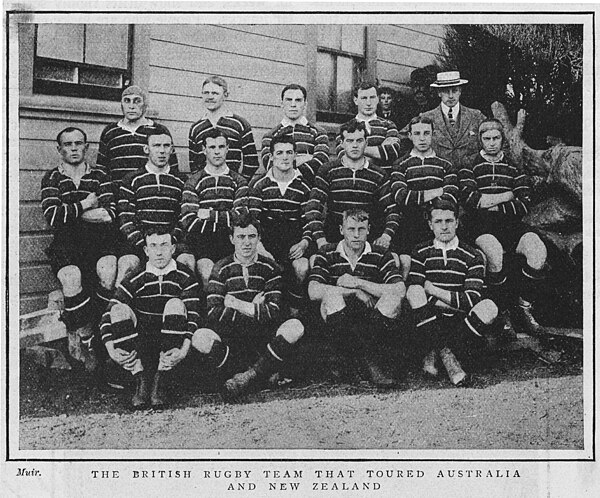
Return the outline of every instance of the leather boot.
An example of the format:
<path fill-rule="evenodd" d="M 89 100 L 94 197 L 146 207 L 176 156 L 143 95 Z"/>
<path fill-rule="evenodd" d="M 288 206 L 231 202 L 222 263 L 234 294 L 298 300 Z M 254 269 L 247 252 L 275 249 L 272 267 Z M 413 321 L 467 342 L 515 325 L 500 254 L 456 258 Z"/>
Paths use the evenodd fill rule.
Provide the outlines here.
<path fill-rule="evenodd" d="M 153 408 L 159 408 L 163 407 L 166 403 L 167 394 L 166 389 L 166 372 L 157 371 L 154 376 L 150 398 L 150 403 Z"/>
<path fill-rule="evenodd" d="M 544 327 L 539 324 L 533 313 L 533 308 L 531 304 L 520 299 L 518 304 L 514 309 L 514 316 L 518 329 L 525 333 L 532 336 L 541 336 L 546 334 Z"/>
<path fill-rule="evenodd" d="M 382 388 L 390 388 L 395 386 L 396 382 L 393 378 L 389 377 L 384 371 L 375 358 L 371 356 L 367 356 L 365 359 L 365 363 L 370 382 L 377 387 Z"/>
<path fill-rule="evenodd" d="M 145 371 L 137 373 L 134 377 L 135 381 L 135 391 L 132 397 L 131 404 L 134 409 L 139 409 L 144 408 L 148 404 L 150 396 L 150 385 L 149 380 Z"/>
<path fill-rule="evenodd" d="M 451 381 L 454 385 L 458 387 L 465 384 L 467 380 L 467 375 L 462 368 L 455 356 L 450 349 L 446 347 L 440 350 L 440 357 L 445 368 Z"/>
<path fill-rule="evenodd" d="M 254 383 L 268 373 L 268 359 L 264 356 L 260 356 L 256 363 L 251 367 L 245 371 L 236 374 L 225 382 L 226 395 L 234 398 L 247 394 Z"/>
<path fill-rule="evenodd" d="M 96 352 L 93 345 L 93 336 L 85 337 L 81 336 L 81 346 L 82 360 L 85 368 L 87 372 L 93 372 L 98 369 L 99 363 Z"/>

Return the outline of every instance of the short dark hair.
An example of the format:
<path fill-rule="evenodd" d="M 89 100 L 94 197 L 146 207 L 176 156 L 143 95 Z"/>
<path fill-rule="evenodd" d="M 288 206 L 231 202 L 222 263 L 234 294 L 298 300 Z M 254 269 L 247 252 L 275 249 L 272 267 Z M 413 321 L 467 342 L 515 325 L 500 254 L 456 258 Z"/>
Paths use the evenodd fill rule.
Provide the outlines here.
<path fill-rule="evenodd" d="M 204 135 L 202 139 L 202 142 L 204 146 L 206 143 L 206 139 L 210 138 L 215 139 L 222 137 L 226 139 L 227 144 L 229 144 L 228 138 L 227 136 L 222 129 L 218 128 L 210 128 Z"/>
<path fill-rule="evenodd" d="M 78 131 L 82 134 L 84 138 L 84 142 L 87 143 L 87 134 L 81 129 L 77 127 L 73 127 L 71 126 L 65 128 L 59 132 L 56 138 L 56 140 L 59 146 L 62 145 L 61 140 L 63 134 Z"/>
<path fill-rule="evenodd" d="M 359 90 L 367 90 L 371 88 L 375 88 L 377 91 L 377 84 L 373 81 L 363 81 L 356 85 L 353 92 L 354 97 L 358 97 L 358 94 Z M 379 91 L 378 94 L 379 96 Z"/>
<path fill-rule="evenodd" d="M 146 129 L 146 145 L 147 143 L 148 145 L 150 136 L 164 135 L 168 135 L 173 141 L 170 131 L 164 125 L 160 124 L 155 124 L 155 125 Z"/>
<path fill-rule="evenodd" d="M 412 132 L 412 125 L 420 123 L 427 124 L 431 126 L 432 132 L 434 129 L 434 123 L 432 119 L 429 117 L 420 115 L 412 118 L 409 124 L 409 132 Z"/>
<path fill-rule="evenodd" d="M 261 233 L 261 228 L 259 220 L 249 211 L 247 207 L 240 207 L 230 210 L 230 232 L 232 236 L 236 227 L 245 228 L 251 225 L 257 229 L 259 236 Z"/>
<path fill-rule="evenodd" d="M 426 210 L 427 212 L 427 219 L 431 220 L 433 210 L 447 210 L 452 211 L 458 220 L 459 214 L 459 208 L 458 204 L 446 195 L 441 196 L 433 199 L 428 205 Z"/>
<path fill-rule="evenodd" d="M 351 218 L 357 220 L 358 222 L 369 221 L 370 217 L 369 212 L 361 208 L 351 208 L 343 212 L 342 219 L 342 225 L 347 219 Z"/>
<path fill-rule="evenodd" d="M 391 87 L 387 86 L 382 86 L 377 89 L 378 96 L 380 96 L 383 94 L 388 94 L 392 96 L 393 97 L 395 97 L 396 93 L 395 92 Z"/>
<path fill-rule="evenodd" d="M 365 123 L 363 121 L 359 121 L 355 119 L 353 119 L 343 124 L 340 128 L 340 136 L 343 142 L 344 136 L 344 132 L 349 133 L 353 133 L 357 131 L 364 131 L 365 138 L 367 135 L 367 131 Z"/>
<path fill-rule="evenodd" d="M 272 139 L 269 147 L 271 155 L 272 153 L 273 155 L 275 146 L 277 144 L 285 143 L 283 144 L 291 144 L 293 147 L 294 152 L 296 150 L 296 146 L 295 142 L 291 136 L 284 134 L 276 134 Z"/>
<path fill-rule="evenodd" d="M 170 235 L 171 243 L 174 244 L 176 243 L 176 238 L 170 227 L 165 226 L 161 225 L 149 225 L 144 227 L 142 231 L 144 240 L 144 246 L 147 242 L 147 237 L 154 235 L 160 235 L 158 236 L 166 235 Z"/>
<path fill-rule="evenodd" d="M 282 101 L 287 90 L 300 90 L 302 93 L 305 100 L 307 99 L 307 91 L 305 87 L 301 85 L 297 84 L 287 84 L 283 89 L 281 93 L 281 99 Z"/>

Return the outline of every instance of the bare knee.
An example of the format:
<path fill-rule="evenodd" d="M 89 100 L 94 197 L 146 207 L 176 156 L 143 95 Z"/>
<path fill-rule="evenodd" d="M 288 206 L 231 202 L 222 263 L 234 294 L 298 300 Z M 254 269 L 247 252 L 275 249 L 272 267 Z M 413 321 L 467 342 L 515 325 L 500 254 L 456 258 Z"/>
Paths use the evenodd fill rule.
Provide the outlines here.
<path fill-rule="evenodd" d="M 134 313 L 130 307 L 124 304 L 115 304 L 110 310 L 111 323 L 115 323 L 135 318 L 134 317 Z"/>
<path fill-rule="evenodd" d="M 308 275 L 309 269 L 309 262 L 307 258 L 299 258 L 291 262 L 295 275 L 299 282 L 304 282 Z"/>
<path fill-rule="evenodd" d="M 195 272 L 196 268 L 196 264 L 195 259 L 193 255 L 188 253 L 184 253 L 179 255 L 176 259 L 176 261 L 182 264 L 192 271 L 193 272 Z"/>
<path fill-rule="evenodd" d="M 193 334 L 191 343 L 194 348 L 198 351 L 203 354 L 209 354 L 215 341 L 221 341 L 221 339 L 217 333 L 210 329 L 206 328 L 199 329 Z"/>
<path fill-rule="evenodd" d="M 107 289 L 111 289 L 114 288 L 114 285 L 117 274 L 117 260 L 116 256 L 112 255 L 107 255 L 99 259 L 96 266 L 97 275 L 98 275 L 101 286 Z"/>
<path fill-rule="evenodd" d="M 383 315 L 389 318 L 396 318 L 400 313 L 402 302 L 406 294 L 406 289 L 403 283 L 397 286 L 399 287 L 393 291 L 387 292 L 381 296 L 376 305 L 376 309 Z"/>
<path fill-rule="evenodd" d="M 399 254 L 399 260 L 400 264 L 399 268 L 404 279 L 405 280 L 406 280 L 410 272 L 411 264 L 412 260 L 410 255 L 405 254 L 401 254 L 400 256 Z"/>
<path fill-rule="evenodd" d="M 60 269 L 57 275 L 57 277 L 61 283 L 64 295 L 69 297 L 77 294 L 82 291 L 81 271 L 76 265 L 69 265 Z"/>
<path fill-rule="evenodd" d="M 334 289 L 326 291 L 321 306 L 321 314 L 326 321 L 327 316 L 331 315 L 342 310 L 346 307 L 346 304 L 342 293 Z"/>
<path fill-rule="evenodd" d="M 137 256 L 129 254 L 121 257 L 118 260 L 117 266 L 118 268 L 117 272 L 116 285 L 118 285 L 129 275 L 134 272 L 139 268 L 141 264 L 140 260 Z"/>
<path fill-rule="evenodd" d="M 166 304 L 163 312 L 163 316 L 170 315 L 180 315 L 187 316 L 187 311 L 185 306 L 182 300 L 178 298 L 171 298 Z"/>
<path fill-rule="evenodd" d="M 478 237 L 475 242 L 478 248 L 482 250 L 485 256 L 488 271 L 497 272 L 502 271 L 503 265 L 503 256 L 504 250 L 497 238 L 490 234 L 485 234 Z"/>
<path fill-rule="evenodd" d="M 487 325 L 491 324 L 497 318 L 498 314 L 498 307 L 494 302 L 489 299 L 484 299 L 486 300 L 481 301 L 474 306 L 472 310 L 483 323 Z"/>
<path fill-rule="evenodd" d="M 425 291 L 423 287 L 419 285 L 410 285 L 406 292 L 406 298 L 413 309 L 421 307 L 427 305 L 427 297 Z"/>
<path fill-rule="evenodd" d="M 527 260 L 527 264 L 534 269 L 541 269 L 545 264 L 547 257 L 547 249 L 545 245 L 538 235 L 532 232 L 528 232 L 522 236 L 517 247 L 516 252 L 525 256 Z"/>
<path fill-rule="evenodd" d="M 304 327 L 302 323 L 297 319 L 290 319 L 283 323 L 279 328 L 276 335 L 282 336 L 287 342 L 291 344 L 295 344 L 304 334 Z"/>

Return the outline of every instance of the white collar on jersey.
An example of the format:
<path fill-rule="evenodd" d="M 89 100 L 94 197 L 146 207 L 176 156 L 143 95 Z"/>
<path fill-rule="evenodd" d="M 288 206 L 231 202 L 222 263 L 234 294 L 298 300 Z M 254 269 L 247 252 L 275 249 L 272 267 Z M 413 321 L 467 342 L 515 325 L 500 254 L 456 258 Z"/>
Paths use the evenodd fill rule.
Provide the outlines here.
<path fill-rule="evenodd" d="M 336 250 L 338 253 L 352 265 L 351 261 L 350 260 L 345 251 L 344 244 L 344 240 L 342 239 L 338 244 Z M 362 253 L 359 255 L 358 260 L 364 256 L 365 255 L 371 252 L 372 250 L 371 246 L 369 242 L 365 242 L 365 247 Z"/>
<path fill-rule="evenodd" d="M 217 174 L 208 170 L 207 168 L 208 164 L 206 166 L 205 164 L 204 170 L 208 175 L 216 177 L 217 176 L 225 176 L 229 174 L 230 172 L 230 170 L 228 166 L 226 164 L 223 171 Z"/>
<path fill-rule="evenodd" d="M 61 162 L 58 167 L 58 171 L 62 174 L 70 178 L 72 177 L 66 172 L 65 167 L 65 163 Z M 83 176 L 87 174 L 91 171 L 91 167 L 86 161 L 85 164 L 85 170 Z"/>
<path fill-rule="evenodd" d="M 301 116 L 299 119 L 294 122 L 292 122 L 289 118 L 285 117 L 282 119 L 281 124 L 284 127 L 288 126 L 292 126 L 292 127 L 297 124 L 304 125 L 302 126 L 307 126 L 309 122 L 306 116 Z"/>
<path fill-rule="evenodd" d="M 267 171 L 266 175 L 268 178 L 280 185 L 288 185 L 292 183 L 295 179 L 302 176 L 302 174 L 296 169 L 292 170 L 294 171 L 294 175 L 293 176 L 290 180 L 286 182 L 278 180 L 274 177 L 273 171 L 273 167 L 272 167 Z"/>
<path fill-rule="evenodd" d="M 242 262 L 234 252 L 233 257 L 234 261 L 239 264 L 243 267 L 248 267 L 252 265 L 258 261 L 258 255 L 259 257 L 258 250 L 250 262 L 246 263 Z"/>
<path fill-rule="evenodd" d="M 147 162 L 145 166 L 146 171 L 149 173 L 157 175 L 162 174 L 169 174 L 170 172 L 170 166 L 168 163 L 167 165 L 162 171 L 158 172 L 151 171 L 149 162 Z"/>
<path fill-rule="evenodd" d="M 145 122 L 139 124 L 134 128 L 130 126 L 128 126 L 124 123 L 124 119 L 122 119 L 117 122 L 117 126 L 118 126 L 123 129 L 130 132 L 132 131 L 136 132 L 139 127 L 144 126 L 152 126 L 155 124 L 153 120 L 149 118 L 144 117 L 145 121 Z"/>
<path fill-rule="evenodd" d="M 411 157 L 426 158 L 433 157 L 437 157 L 437 156 L 434 150 L 432 148 L 430 153 L 426 155 L 422 155 L 417 152 L 416 153 L 414 147 L 409 154 Z"/>
<path fill-rule="evenodd" d="M 446 243 L 439 241 L 435 238 L 433 244 L 435 249 L 440 249 L 444 251 L 457 249 L 459 245 L 459 241 L 458 236 L 455 236 L 452 240 Z"/>
<path fill-rule="evenodd" d="M 146 264 L 146 272 L 153 274 L 157 276 L 163 276 L 177 269 L 177 265 L 175 260 L 171 258 L 171 260 L 164 269 L 160 269 L 154 266 L 148 261 Z"/>
<path fill-rule="evenodd" d="M 342 165 L 351 169 L 353 169 L 356 171 L 358 171 L 364 169 L 368 169 L 370 164 L 368 158 L 365 156 L 363 156 L 364 160 L 363 166 L 360 168 L 356 169 L 352 168 L 346 164 L 344 163 L 344 159 L 347 157 L 344 155 L 341 160 Z"/>
<path fill-rule="evenodd" d="M 493 163 L 501 162 L 504 158 L 504 151 L 501 150 L 497 157 L 493 158 L 492 156 L 487 155 L 483 149 L 480 152 L 481 157 L 485 159 L 487 161 Z"/>
<path fill-rule="evenodd" d="M 231 110 L 226 109 L 223 113 L 219 113 L 217 121 L 221 119 L 223 117 L 233 117 L 233 112 L 229 111 Z M 213 122 L 210 118 L 210 113 L 207 111 L 205 111 L 201 119 L 202 120 L 208 119 L 212 122 Z"/>
<path fill-rule="evenodd" d="M 376 113 L 373 114 L 367 118 L 365 118 L 357 114 L 355 117 L 355 120 L 361 122 L 367 123 L 367 124 L 374 120 L 379 119 Z"/>

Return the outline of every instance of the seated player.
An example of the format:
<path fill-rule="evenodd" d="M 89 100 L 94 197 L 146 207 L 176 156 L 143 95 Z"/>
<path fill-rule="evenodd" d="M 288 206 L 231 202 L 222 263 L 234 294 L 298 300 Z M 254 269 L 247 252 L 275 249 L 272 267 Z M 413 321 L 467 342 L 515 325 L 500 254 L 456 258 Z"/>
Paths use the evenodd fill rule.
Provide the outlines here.
<path fill-rule="evenodd" d="M 203 146 L 205 134 L 212 128 L 218 128 L 227 135 L 229 146 L 227 157 L 227 164 L 230 169 L 242 175 L 249 182 L 259 168 L 258 156 L 251 126 L 246 119 L 231 112 L 225 103 L 229 95 L 227 81 L 219 76 L 208 76 L 202 84 L 202 95 L 205 111 L 201 119 L 192 125 L 189 132 L 189 155 L 190 171 L 194 173 L 201 170 L 206 163 Z"/>
<path fill-rule="evenodd" d="M 145 268 L 129 276 L 119 285 L 102 318 L 101 336 L 111 359 L 134 376 L 136 389 L 131 401 L 133 409 L 145 408 L 148 404 L 155 408 L 164 406 L 167 401 L 167 389 L 168 377 L 187 355 L 190 347 L 192 335 L 199 327 L 200 293 L 199 285 L 194 275 L 188 268 L 174 260 L 175 245 L 171 234 L 161 227 L 152 226 L 145 229 L 144 250 L 148 258 Z"/>
<path fill-rule="evenodd" d="M 488 290 L 503 312 L 509 307 L 509 295 L 518 296 L 518 305 L 514 309 L 515 324 L 526 333 L 537 335 L 544 333 L 544 329 L 537 321 L 532 311 L 532 304 L 536 299 L 543 284 L 547 254 L 547 248 L 539 236 L 520 220 L 528 211 L 530 193 L 527 178 L 523 171 L 509 161 L 502 149 L 504 142 L 503 125 L 496 119 L 486 119 L 479 127 L 479 137 L 482 149 L 471 167 L 459 171 L 461 192 L 472 220 L 472 235 L 476 245 L 485 253 L 487 264 L 487 278 Z M 507 276 L 504 261 L 504 252 L 515 253 L 523 257 L 519 279 L 507 290 Z M 507 320 L 509 315 L 504 314 L 502 319 Z"/>
<path fill-rule="evenodd" d="M 222 379 L 227 379 L 224 385 L 224 395 L 229 398 L 238 398 L 279 370 L 294 351 L 294 346 L 304 334 L 304 327 L 298 319 L 284 320 L 281 310 L 281 272 L 276 262 L 258 253 L 260 237 L 260 224 L 246 209 L 242 208 L 232 212 L 231 229 L 231 241 L 234 247 L 234 253 L 218 262 L 213 269 L 207 292 L 208 328 L 201 329 L 193 335 L 192 346 L 207 358 L 208 362 Z"/>
<path fill-rule="evenodd" d="M 289 303 L 292 315 L 296 316 L 300 309 L 304 293 L 304 282 L 308 274 L 311 237 L 304 214 L 310 193 L 310 188 L 301 173 L 294 168 L 295 144 L 291 136 L 275 135 L 270 142 L 270 155 L 272 159 L 272 168 L 264 174 L 254 179 L 249 188 L 248 207 L 253 215 L 260 221 L 262 230 L 261 243 L 264 248 L 283 269 L 284 288 L 288 291 Z"/>
<path fill-rule="evenodd" d="M 121 244 L 118 265 L 117 286 L 127 274 L 140 268 L 146 260 L 143 231 L 150 226 L 162 227 L 165 231 L 171 231 L 178 242 L 177 249 L 177 259 L 193 270 L 195 266 L 192 253 L 181 243 L 183 233 L 178 225 L 184 185 L 184 181 L 177 172 L 173 173 L 168 162 L 173 147 L 170 132 L 160 124 L 147 131 L 147 143 L 144 148 L 147 158 L 146 165 L 125 177 L 120 188 L 118 207 L 120 230 L 125 242 Z"/>
<path fill-rule="evenodd" d="M 391 188 L 393 200 L 402 213 L 397 235 L 398 242 L 394 245 L 394 249 L 398 251 L 404 278 L 408 277 L 412 251 L 415 245 L 430 239 L 431 234 L 427 221 L 427 208 L 433 199 L 443 196 L 454 202 L 458 202 L 458 187 L 457 176 L 450 162 L 437 156 L 432 147 L 433 127 L 433 121 L 429 118 L 419 116 L 412 119 L 409 125 L 409 137 L 413 144 L 413 148 L 407 157 L 398 164 L 394 165 L 391 175 Z"/>
<path fill-rule="evenodd" d="M 379 101 L 378 91 L 376 85 L 370 82 L 363 82 L 354 88 L 354 102 L 357 107 L 357 114 L 352 121 L 358 121 L 364 123 L 366 144 L 364 155 L 369 158 L 370 162 L 384 170 L 389 174 L 393 163 L 406 152 L 405 145 L 401 140 L 396 125 L 391 121 L 377 116 L 377 109 Z M 336 139 L 336 156 L 341 159 L 345 155 L 344 138 L 341 130 Z"/>
<path fill-rule="evenodd" d="M 319 172 L 307 206 L 306 220 L 310 223 L 308 227 L 314 240 L 320 248 L 328 243 L 336 243 L 342 238 L 339 229 L 344 211 L 356 208 L 368 211 L 370 219 L 370 240 L 388 250 L 397 227 L 399 217 L 394 208 L 389 189 L 388 175 L 385 171 L 371 163 L 365 155 L 367 144 L 367 134 L 364 122 L 354 120 L 342 125 L 340 132 L 344 153 L 341 157 L 325 165 Z"/>
<path fill-rule="evenodd" d="M 121 182 L 126 175 L 132 173 L 141 168 L 147 163 L 147 155 L 144 148 L 147 144 L 147 131 L 157 126 L 156 122 L 146 117 L 145 114 L 148 107 L 148 93 L 138 86 L 133 85 L 123 91 L 121 99 L 122 119 L 106 126 L 100 137 L 96 165 L 108 173 L 115 186 L 116 195 Z M 169 156 L 168 162 L 172 172 L 177 171 L 178 165 L 177 157 L 173 149 Z"/>
<path fill-rule="evenodd" d="M 340 229 L 343 239 L 337 244 L 328 244 L 321 248 L 314 258 L 314 263 L 309 279 L 308 293 L 311 300 L 320 302 L 321 316 L 330 330 L 338 348 L 364 360 L 372 383 L 382 387 L 392 387 L 396 382 L 382 370 L 384 346 L 391 334 L 397 333 L 395 320 L 399 315 L 405 292 L 405 287 L 391 254 L 380 246 L 372 246 L 367 241 L 369 230 L 369 214 L 363 209 L 351 209 L 344 212 Z"/>
<path fill-rule="evenodd" d="M 486 336 L 492 333 L 491 326 L 498 314 L 497 306 L 489 299 L 482 299 L 484 268 L 483 258 L 479 251 L 463 243 L 456 235 L 458 224 L 458 204 L 443 198 L 436 198 L 428 207 L 428 223 L 434 235 L 434 240 L 417 245 L 413 252 L 406 296 L 412 310 L 416 327 L 416 342 L 419 353 L 430 352 L 425 356 L 423 371 L 437 377 L 436 359 L 439 355 L 452 383 L 457 386 L 466 385 L 469 380 L 459 361 L 480 354 L 487 346 Z"/>
<path fill-rule="evenodd" d="M 185 184 L 182 198 L 181 225 L 186 235 L 186 247 L 191 250 L 197 262 L 196 267 L 197 273 L 206 289 L 215 262 L 221 259 L 232 251 L 230 240 L 230 210 L 245 203 L 248 189 L 246 179 L 238 173 L 229 169 L 226 162 L 228 150 L 227 137 L 219 128 L 212 128 L 204 134 L 204 154 L 206 161 L 204 168 L 191 176 Z"/>
<path fill-rule="evenodd" d="M 271 167 L 272 155 L 270 144 L 273 137 L 280 135 L 290 137 L 295 145 L 296 154 L 295 159 L 295 166 L 303 176 L 306 183 L 312 187 L 316 174 L 323 165 L 329 161 L 329 140 L 325 131 L 309 122 L 305 115 L 307 92 L 305 87 L 297 84 L 291 84 L 284 87 L 281 94 L 284 117 L 280 124 L 265 134 L 262 140 L 261 158 L 263 167 L 267 170 Z"/>
<path fill-rule="evenodd" d="M 116 235 L 113 223 L 115 216 L 115 206 L 110 179 L 101 169 L 93 167 L 86 163 L 85 156 L 89 146 L 85 132 L 78 128 L 67 127 L 57 135 L 57 149 L 62 161 L 59 165 L 45 174 L 41 184 L 41 202 L 44 215 L 53 232 L 53 239 L 47 251 L 52 269 L 60 282 L 65 299 L 65 308 L 63 316 L 68 335 L 69 352 L 75 360 L 83 361 L 87 371 L 96 370 L 97 358 L 92 345 L 93 331 L 92 324 L 94 317 L 91 294 L 94 290 L 101 295 L 113 291 L 117 269 L 117 261 L 114 251 Z"/>

